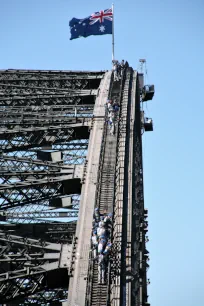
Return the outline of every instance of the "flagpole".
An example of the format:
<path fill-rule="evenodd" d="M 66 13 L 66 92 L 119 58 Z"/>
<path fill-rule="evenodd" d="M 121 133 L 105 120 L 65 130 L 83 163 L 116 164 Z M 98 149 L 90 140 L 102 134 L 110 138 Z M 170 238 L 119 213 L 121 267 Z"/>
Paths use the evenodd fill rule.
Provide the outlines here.
<path fill-rule="evenodd" d="M 112 23 L 112 62 L 114 59 L 114 5 L 112 2 L 112 14 L 113 18 Z"/>

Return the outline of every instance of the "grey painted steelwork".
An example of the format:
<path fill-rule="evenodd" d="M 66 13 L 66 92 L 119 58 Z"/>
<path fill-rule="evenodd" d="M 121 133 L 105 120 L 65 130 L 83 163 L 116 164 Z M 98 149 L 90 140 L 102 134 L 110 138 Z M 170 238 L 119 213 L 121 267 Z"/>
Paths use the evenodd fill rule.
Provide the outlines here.
<path fill-rule="evenodd" d="M 0 224 L 0 230 L 9 234 L 15 235 L 26 238 L 37 239 L 41 239 L 49 243 L 72 244 L 73 236 L 75 235 L 76 227 L 76 221 L 63 223 L 65 222 L 54 222 L 48 221 L 44 223 L 43 224 L 41 219 L 41 223 L 20 223 L 16 224 L 12 223 L 4 223 Z M 33 220 L 31 220 L 36 222 L 36 218 L 33 218 Z"/>
<path fill-rule="evenodd" d="M 147 240 L 147 212 L 144 208 L 142 150 L 141 132 L 152 130 L 153 126 L 145 127 L 145 118 L 139 107 L 142 101 L 141 86 L 138 74 L 126 65 L 121 81 L 114 83 L 111 72 L 93 72 L 18 70 L 0 70 L 0 220 L 8 223 L 0 225 L 0 243 L 2 250 L 0 260 L 0 302 L 16 303 L 20 305 L 58 303 L 68 295 L 68 300 L 62 305 L 77 306 L 148 306 L 147 284 L 148 254 L 145 244 Z M 113 246 L 110 262 L 108 264 L 106 284 L 98 284 L 97 279 L 98 266 L 97 261 L 92 261 L 90 237 L 92 230 L 93 212 L 96 205 L 103 212 L 113 212 L 112 242 Z M 110 136 L 104 106 L 107 98 L 116 96 L 119 100 L 120 108 L 114 136 Z M 77 223 L 61 221 L 67 218 L 78 217 Z M 64 208 L 64 212 L 53 210 L 57 208 Z"/>
<path fill-rule="evenodd" d="M 75 211 L 73 210 L 69 211 L 62 212 L 54 211 L 50 211 L 36 212 L 32 212 L 32 219 L 43 218 L 43 219 L 46 218 L 77 218 L 78 216 L 78 210 Z M 0 211 L 0 215 L 1 217 L 5 217 L 5 220 L 13 218 L 13 219 L 17 218 L 18 219 L 22 219 L 31 218 L 31 212 L 29 213 L 26 212 L 24 213 L 6 212 Z"/>
<path fill-rule="evenodd" d="M 0 224 L 1 233 L 0 243 L 4 250 L 1 254 L 0 262 L 1 278 L 0 291 L 4 295 L 0 297 L 0 302 L 8 301 L 22 304 L 25 297 L 25 304 L 34 301 L 41 305 L 42 300 L 56 301 L 67 296 L 68 279 L 68 271 L 71 271 L 73 263 L 73 256 L 67 258 L 70 252 L 70 245 L 74 242 L 73 238 L 76 228 L 70 220 L 77 219 L 82 185 L 86 180 L 86 158 L 90 132 L 95 124 L 103 124 L 104 116 L 98 116 L 99 112 L 93 113 L 96 96 L 100 94 L 98 90 L 105 71 L 93 72 L 18 70 L 0 70 L 0 77 L 0 212 L 0 219 L 9 224 Z M 46 252 L 44 246 L 48 245 L 57 246 L 58 251 Z M 41 248 L 37 251 L 37 244 L 33 241 L 39 241 Z M 63 208 L 63 211 L 52 211 L 56 208 Z"/>
<path fill-rule="evenodd" d="M 0 301 L 5 302 L 13 298 L 22 297 L 27 286 L 27 294 L 33 293 L 37 290 L 36 283 L 33 283 L 33 277 L 36 281 L 36 278 L 40 277 L 44 279 L 47 273 L 61 269 L 65 271 L 71 267 L 71 263 L 72 245 L 51 243 L 45 241 L 32 239 L 9 234 L 8 232 L 0 231 L 1 254 L 0 259 Z M 32 281 L 28 282 L 30 278 Z"/>
<path fill-rule="evenodd" d="M 96 95 L 104 72 L 91 72 L 53 71 L 19 70 L 0 70 L 0 148 L 3 154 L 0 154 L 0 164 L 1 168 L 0 179 L 0 209 L 12 209 L 16 212 L 21 211 L 25 212 L 46 209 L 50 206 L 50 199 L 58 198 L 62 195 L 69 195 L 71 191 L 66 181 L 70 179 L 72 175 L 70 171 L 65 165 L 82 164 L 84 163 L 88 146 L 89 130 L 95 120 L 103 120 L 103 118 L 93 118 L 93 109 Z M 62 153 L 61 160 L 51 159 L 47 150 L 54 150 Z M 80 195 L 80 186 L 76 189 L 72 179 L 73 191 Z M 45 151 L 43 160 L 39 161 L 41 151 Z M 79 176 L 73 175 L 83 180 L 82 172 Z"/>

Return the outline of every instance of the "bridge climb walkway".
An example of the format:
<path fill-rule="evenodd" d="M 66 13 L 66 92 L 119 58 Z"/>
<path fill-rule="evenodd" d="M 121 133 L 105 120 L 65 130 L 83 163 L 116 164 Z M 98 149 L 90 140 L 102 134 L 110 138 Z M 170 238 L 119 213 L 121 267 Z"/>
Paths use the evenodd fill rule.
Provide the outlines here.
<path fill-rule="evenodd" d="M 98 198 L 96 204 L 99 208 L 101 214 L 108 213 L 112 213 L 113 209 L 115 190 L 115 170 L 116 164 L 117 144 L 118 122 L 116 119 L 115 128 L 115 134 L 110 136 L 110 130 L 107 124 L 104 137 L 105 139 L 104 145 L 104 149 L 101 163 L 102 163 L 101 171 L 99 179 L 99 183 Z M 98 264 L 97 260 L 92 262 L 89 272 L 91 274 L 90 283 L 90 291 L 87 296 L 88 304 L 86 305 L 93 306 L 107 306 L 107 299 L 109 295 L 109 287 L 108 282 L 109 278 L 108 273 L 108 268 L 107 266 L 106 284 L 98 284 Z M 120 90 L 120 83 L 118 82 L 113 85 L 114 89 L 114 96 L 119 96 Z"/>
<path fill-rule="evenodd" d="M 103 166 L 101 176 L 101 183 L 100 196 L 99 205 L 100 213 L 108 212 L 108 213 L 113 211 L 114 193 L 115 168 L 116 160 L 116 148 L 117 140 L 116 135 L 113 136 L 109 134 L 109 131 L 107 131 L 105 151 L 104 155 Z M 94 260 L 93 264 L 91 297 L 91 301 L 90 306 L 106 306 L 107 301 L 108 291 L 107 293 L 108 288 L 107 284 L 98 284 L 98 262 Z"/>

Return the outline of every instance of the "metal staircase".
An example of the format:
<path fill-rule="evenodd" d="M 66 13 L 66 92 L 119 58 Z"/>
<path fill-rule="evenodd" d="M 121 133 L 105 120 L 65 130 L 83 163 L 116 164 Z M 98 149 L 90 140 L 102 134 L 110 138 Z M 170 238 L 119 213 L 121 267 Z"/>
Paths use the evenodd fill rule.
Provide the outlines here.
<path fill-rule="evenodd" d="M 101 175 L 101 186 L 99 198 L 99 208 L 101 214 L 105 213 L 109 213 L 113 211 L 114 193 L 115 170 L 116 158 L 116 147 L 117 139 L 116 135 L 112 136 L 109 132 L 109 128 L 107 126 L 105 150 L 104 154 L 103 163 Z M 107 283 L 105 284 L 98 284 L 98 262 L 94 260 L 93 264 L 92 277 L 92 283 L 90 303 L 91 306 L 107 306 L 108 287 Z"/>

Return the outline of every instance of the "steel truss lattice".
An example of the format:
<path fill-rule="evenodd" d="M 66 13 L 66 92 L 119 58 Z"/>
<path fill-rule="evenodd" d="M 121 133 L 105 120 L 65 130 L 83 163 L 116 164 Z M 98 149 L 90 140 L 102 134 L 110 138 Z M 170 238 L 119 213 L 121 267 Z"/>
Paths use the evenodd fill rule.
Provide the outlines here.
<path fill-rule="evenodd" d="M 37 304 L 41 305 L 58 302 L 67 298 L 68 276 L 66 263 L 62 268 L 62 257 L 73 244 L 80 199 L 81 187 L 85 178 L 85 171 L 83 166 L 86 161 L 86 157 L 90 131 L 95 120 L 104 120 L 93 116 L 94 105 L 100 83 L 104 76 L 104 72 L 46 71 L 30 70 L 0 70 L 0 218 L 3 222 L 0 226 L 0 302 L 16 303 L 20 305 Z M 57 283 L 49 280 L 61 278 L 61 282 Z"/>

